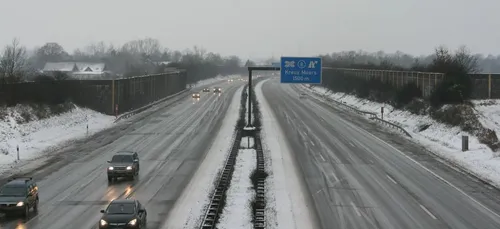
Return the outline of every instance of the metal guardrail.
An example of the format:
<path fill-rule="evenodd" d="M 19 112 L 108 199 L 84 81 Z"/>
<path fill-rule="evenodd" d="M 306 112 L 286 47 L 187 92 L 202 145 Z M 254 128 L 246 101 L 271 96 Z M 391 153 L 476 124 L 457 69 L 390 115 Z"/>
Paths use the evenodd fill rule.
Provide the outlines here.
<path fill-rule="evenodd" d="M 405 134 L 407 136 L 411 138 L 413 138 L 412 137 L 409 132 L 408 132 L 402 127 L 394 123 L 378 118 L 377 114 L 372 112 L 363 111 L 356 108 L 352 106 L 346 104 L 327 97 L 316 92 L 312 91 L 314 93 L 325 98 L 325 100 L 336 103 L 337 104 L 342 106 L 347 109 L 355 112 L 356 113 L 363 115 L 370 115 L 369 119 L 372 120 L 378 121 L 389 126 L 394 128 Z"/>
<path fill-rule="evenodd" d="M 129 112 L 127 112 L 117 117 L 115 121 L 114 120 L 115 123 L 123 119 L 126 119 L 132 116 L 150 108 L 158 104 L 169 100 L 174 99 L 176 99 L 171 102 L 175 102 L 183 98 L 184 98 L 185 94 L 191 91 L 191 88 L 189 88 L 184 90 L 170 96 L 168 96 L 164 98 L 149 104 L 142 107 Z"/>
<path fill-rule="evenodd" d="M 389 126 L 399 130 L 400 131 L 409 137 L 412 138 L 412 137 L 405 129 L 398 125 L 388 121 L 381 119 L 377 117 L 370 117 L 371 120 L 375 120 L 383 123 L 388 125 Z"/>
<path fill-rule="evenodd" d="M 238 154 L 242 136 L 242 129 L 237 129 L 231 150 L 225 162 L 224 167 L 222 171 L 216 181 L 215 189 L 210 199 L 209 207 L 206 211 L 200 226 L 199 229 L 215 229 L 220 216 L 223 210 L 224 206 L 222 206 L 225 201 L 226 193 L 229 188 L 235 167 L 236 159 Z"/>
<path fill-rule="evenodd" d="M 257 186 L 255 192 L 255 203 L 254 210 L 253 223 L 254 229 L 262 229 L 266 228 L 265 211 L 266 206 L 265 195 L 265 177 L 259 177 L 257 182 Z M 263 150 L 262 148 L 261 135 L 260 131 L 256 131 L 254 141 L 254 145 L 256 150 L 257 162 L 256 172 L 263 173 L 265 172 L 265 163 Z"/>

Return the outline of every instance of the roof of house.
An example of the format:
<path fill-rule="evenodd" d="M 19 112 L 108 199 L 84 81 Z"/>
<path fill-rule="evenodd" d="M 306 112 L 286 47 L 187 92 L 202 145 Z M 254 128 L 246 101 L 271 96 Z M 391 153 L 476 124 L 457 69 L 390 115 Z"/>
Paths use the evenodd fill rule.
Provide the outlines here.
<path fill-rule="evenodd" d="M 55 71 L 70 72 L 74 71 L 87 73 L 88 72 L 93 72 L 97 74 L 102 73 L 105 69 L 105 63 L 97 63 L 77 62 L 47 62 L 44 67 L 42 71 Z"/>
<path fill-rule="evenodd" d="M 103 72 L 105 69 L 105 63 L 91 63 L 81 62 L 77 62 L 76 65 L 80 71 L 84 72 L 88 72 L 88 70 L 92 71 L 93 72 Z"/>
<path fill-rule="evenodd" d="M 44 71 L 56 71 L 69 72 L 73 71 L 75 67 L 75 63 L 73 62 L 47 62 L 44 67 L 43 70 Z"/>

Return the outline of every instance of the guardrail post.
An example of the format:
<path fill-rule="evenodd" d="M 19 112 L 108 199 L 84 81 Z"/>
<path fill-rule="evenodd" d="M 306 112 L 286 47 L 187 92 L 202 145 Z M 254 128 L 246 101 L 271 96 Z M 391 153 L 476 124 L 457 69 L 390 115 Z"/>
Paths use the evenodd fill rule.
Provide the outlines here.
<path fill-rule="evenodd" d="M 20 161 L 20 155 L 19 151 L 19 147 L 18 144 L 16 148 L 17 150 L 17 160 Z"/>
<path fill-rule="evenodd" d="M 462 138 L 462 151 L 464 152 L 469 150 L 468 137 L 467 135 L 463 135 Z"/>
<path fill-rule="evenodd" d="M 383 121 L 384 108 L 385 107 L 381 107 L 381 118 Z"/>

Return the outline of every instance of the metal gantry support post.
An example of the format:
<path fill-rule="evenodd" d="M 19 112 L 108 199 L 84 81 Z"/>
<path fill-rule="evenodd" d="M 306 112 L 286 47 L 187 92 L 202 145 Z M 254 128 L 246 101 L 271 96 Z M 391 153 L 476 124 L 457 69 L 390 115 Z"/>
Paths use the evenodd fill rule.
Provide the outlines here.
<path fill-rule="evenodd" d="M 252 87 L 252 71 L 279 71 L 280 69 L 280 67 L 273 67 L 259 66 L 255 66 L 253 67 L 248 67 L 248 72 L 249 74 L 248 81 L 248 122 L 247 127 L 253 127 L 252 124 L 251 119 L 252 109 L 251 102 L 252 90 L 250 90 Z"/>
<path fill-rule="evenodd" d="M 251 91 L 252 85 L 252 71 L 249 67 L 248 73 L 249 71 L 248 88 L 248 120 L 247 127 L 252 127 L 251 117 L 252 111 L 251 103 L 252 89 Z"/>

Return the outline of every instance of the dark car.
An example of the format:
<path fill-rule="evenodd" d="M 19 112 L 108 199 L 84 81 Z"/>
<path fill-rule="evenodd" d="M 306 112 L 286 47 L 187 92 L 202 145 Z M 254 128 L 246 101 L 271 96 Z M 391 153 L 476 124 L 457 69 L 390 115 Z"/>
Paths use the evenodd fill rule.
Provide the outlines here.
<path fill-rule="evenodd" d="M 222 89 L 218 87 L 217 87 L 215 88 L 214 89 L 214 93 L 221 93 L 222 91 Z"/>
<path fill-rule="evenodd" d="M 0 212 L 6 214 L 17 213 L 21 213 L 24 217 L 28 216 L 31 208 L 36 212 L 38 211 L 39 196 L 38 193 L 38 187 L 35 181 L 30 177 L 22 178 L 18 178 L 10 179 L 9 182 L 4 185 L 0 188 Z"/>
<path fill-rule="evenodd" d="M 101 218 L 99 222 L 99 228 L 102 229 L 139 229 L 146 228 L 147 222 L 147 212 L 143 205 L 137 200 L 129 199 L 118 199 L 112 201 L 108 206 L 106 210 L 100 210 L 104 214 Z"/>
<path fill-rule="evenodd" d="M 210 89 L 209 88 L 205 88 L 204 87 L 203 92 L 210 92 Z"/>
<path fill-rule="evenodd" d="M 111 182 L 115 179 L 121 177 L 134 179 L 139 173 L 140 168 L 138 155 L 136 152 L 124 151 L 116 153 L 108 163 L 110 164 L 107 170 L 108 181 Z"/>

